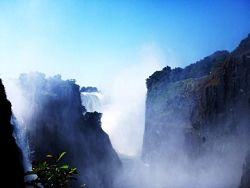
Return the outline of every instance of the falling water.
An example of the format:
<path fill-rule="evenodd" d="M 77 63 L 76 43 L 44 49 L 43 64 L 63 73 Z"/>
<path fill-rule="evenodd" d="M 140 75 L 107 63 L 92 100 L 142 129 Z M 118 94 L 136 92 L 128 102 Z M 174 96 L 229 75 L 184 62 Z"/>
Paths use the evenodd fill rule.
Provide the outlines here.
<path fill-rule="evenodd" d="M 14 127 L 14 136 L 18 145 L 21 150 L 23 157 L 23 161 L 24 167 L 26 171 L 31 170 L 32 164 L 31 166 L 30 155 L 30 150 L 26 133 L 26 126 L 23 122 L 24 115 L 27 110 L 28 106 L 25 101 L 22 93 L 16 81 L 17 80 L 9 79 L 5 79 L 5 87 L 7 95 L 7 98 L 11 101 L 12 107 L 12 113 L 13 111 L 11 122 Z"/>
<path fill-rule="evenodd" d="M 25 129 L 23 128 L 22 127 L 22 123 L 19 123 L 17 119 L 16 119 L 13 114 L 11 121 L 14 127 L 14 136 L 18 145 L 21 150 L 23 158 L 23 163 L 25 171 L 27 171 L 31 170 L 32 167 L 30 159 L 30 150 L 27 138 Z"/>
<path fill-rule="evenodd" d="M 81 92 L 81 96 L 82 104 L 86 109 L 89 112 L 102 112 L 102 103 L 101 103 L 103 98 L 102 94 L 99 92 Z"/>

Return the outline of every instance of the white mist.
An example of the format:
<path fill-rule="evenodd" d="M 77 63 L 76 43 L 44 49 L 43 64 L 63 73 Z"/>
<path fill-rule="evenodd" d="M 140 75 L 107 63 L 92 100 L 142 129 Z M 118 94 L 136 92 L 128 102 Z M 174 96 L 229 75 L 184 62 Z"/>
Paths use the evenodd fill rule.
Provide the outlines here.
<path fill-rule="evenodd" d="M 108 88 L 106 87 L 104 91 L 104 95 L 108 98 L 107 102 L 104 104 L 103 111 L 102 126 L 105 131 L 109 134 L 112 144 L 118 153 L 123 154 L 128 156 L 132 156 L 139 155 L 141 150 L 143 138 L 144 126 L 145 107 L 146 91 L 146 80 L 155 70 L 159 70 L 163 67 L 164 57 L 161 52 L 161 50 L 154 45 L 147 45 L 142 48 L 139 53 L 138 63 L 132 65 L 125 68 L 114 76 Z"/>

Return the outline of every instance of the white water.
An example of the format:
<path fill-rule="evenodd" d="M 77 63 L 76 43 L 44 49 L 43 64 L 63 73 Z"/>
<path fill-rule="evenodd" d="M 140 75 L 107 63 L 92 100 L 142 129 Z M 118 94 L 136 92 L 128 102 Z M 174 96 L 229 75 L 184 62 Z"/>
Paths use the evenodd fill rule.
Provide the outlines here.
<path fill-rule="evenodd" d="M 26 131 L 26 126 L 23 122 L 23 118 L 25 118 L 25 115 L 29 109 L 29 107 L 21 91 L 21 89 L 16 82 L 16 80 L 12 79 L 3 79 L 3 84 L 4 84 L 8 100 L 10 100 L 12 105 L 12 111 L 13 115 L 11 121 L 11 122 L 14 126 L 14 134 L 16 141 L 22 152 L 24 165 L 25 170 L 31 170 L 30 151 L 29 145 L 27 140 Z"/>
<path fill-rule="evenodd" d="M 81 92 L 81 97 L 82 105 L 86 107 L 87 112 L 102 112 L 102 101 L 103 97 L 101 93 L 99 92 Z"/>

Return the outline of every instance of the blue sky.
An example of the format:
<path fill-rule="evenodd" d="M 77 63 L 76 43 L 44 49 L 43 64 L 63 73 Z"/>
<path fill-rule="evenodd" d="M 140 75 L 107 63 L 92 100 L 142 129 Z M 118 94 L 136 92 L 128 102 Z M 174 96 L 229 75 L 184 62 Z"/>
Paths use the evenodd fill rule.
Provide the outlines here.
<path fill-rule="evenodd" d="M 74 0 L 22 0 L 18 1 L 10 0 L 1 0 L 0 5 L 0 76 L 16 77 L 21 72 L 40 71 L 49 75 L 62 74 L 63 78 L 76 78 L 80 84 L 89 85 L 99 85 L 108 80 L 116 73 L 127 67 L 135 65 L 141 61 L 142 51 L 146 48 L 145 57 L 150 53 L 156 56 L 163 56 L 161 65 L 184 66 L 194 62 L 217 50 L 223 49 L 232 50 L 250 31 L 250 1 L 245 0 L 206 1 L 142 0 Z"/>

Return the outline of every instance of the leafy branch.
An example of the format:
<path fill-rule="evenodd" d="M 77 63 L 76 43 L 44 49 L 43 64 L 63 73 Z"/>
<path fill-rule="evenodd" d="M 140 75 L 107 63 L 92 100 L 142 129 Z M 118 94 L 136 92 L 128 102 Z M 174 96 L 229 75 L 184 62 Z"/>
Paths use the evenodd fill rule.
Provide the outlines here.
<path fill-rule="evenodd" d="M 37 161 L 33 162 L 32 166 L 32 171 L 28 171 L 26 174 L 27 176 L 30 175 L 36 175 L 37 177 L 36 179 L 28 181 L 26 185 L 34 186 L 32 187 L 37 188 L 41 187 L 41 185 L 45 188 L 69 188 L 69 183 L 73 180 L 77 180 L 76 176 L 79 175 L 77 171 L 77 168 L 72 167 L 67 164 L 62 163 L 62 159 L 63 159 L 66 153 L 67 152 L 63 152 L 57 156 L 54 156 L 50 154 L 46 156 L 46 160 L 44 161 Z"/>

